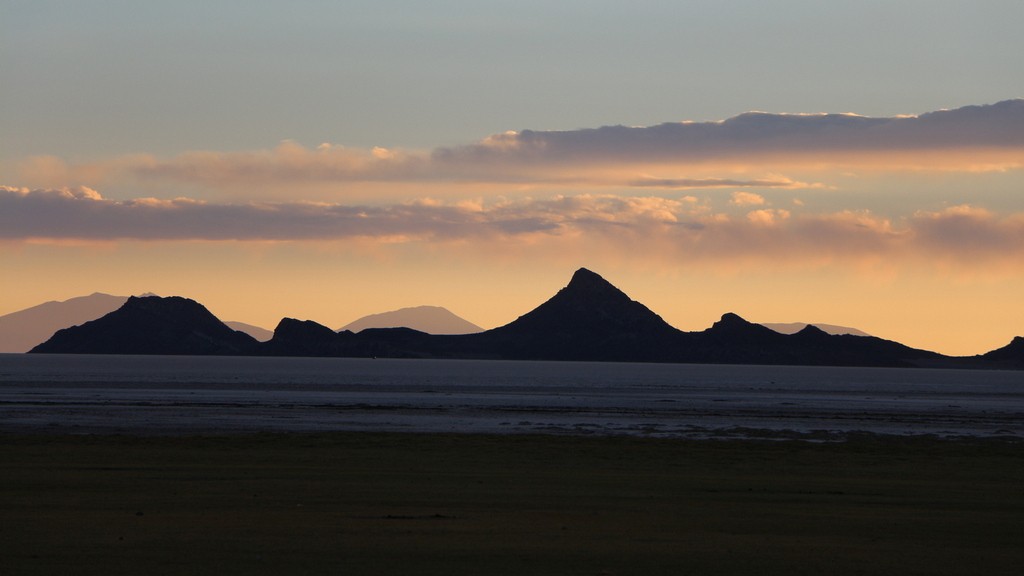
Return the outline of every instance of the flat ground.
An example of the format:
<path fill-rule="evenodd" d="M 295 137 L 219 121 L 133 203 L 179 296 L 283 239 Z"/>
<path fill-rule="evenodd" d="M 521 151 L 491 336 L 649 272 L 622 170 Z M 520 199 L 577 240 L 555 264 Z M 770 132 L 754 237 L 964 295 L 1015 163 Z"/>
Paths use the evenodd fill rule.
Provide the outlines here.
<path fill-rule="evenodd" d="M 780 574 L 1019 575 L 1024 559 L 1024 445 L 1018 443 L 865 438 L 838 444 L 790 442 L 656 440 L 640 438 L 337 433 L 331 434 L 238 435 L 226 437 L 0 436 L 0 574 L 504 574 L 527 575 L 558 574 Z"/>

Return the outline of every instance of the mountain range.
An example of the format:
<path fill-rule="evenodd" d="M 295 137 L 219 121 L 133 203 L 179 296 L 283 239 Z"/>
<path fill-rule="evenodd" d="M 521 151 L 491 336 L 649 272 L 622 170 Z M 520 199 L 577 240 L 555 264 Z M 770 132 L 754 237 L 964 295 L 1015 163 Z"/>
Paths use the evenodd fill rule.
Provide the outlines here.
<path fill-rule="evenodd" d="M 641 303 L 635 301 L 594 272 L 580 268 L 567 285 L 546 302 L 507 325 L 477 333 L 457 335 L 433 335 L 408 328 L 377 328 L 337 332 L 316 322 L 283 318 L 268 342 L 260 342 L 221 323 L 199 303 L 184 298 L 131 297 L 119 309 L 99 319 L 56 332 L 49 340 L 30 350 L 34 353 L 156 354 L 228 354 L 235 355 L 506 359 L 754 364 L 1024 369 L 1024 338 L 1017 337 L 1005 347 L 975 357 L 951 357 L 871 336 L 833 335 L 811 325 L 793 334 L 782 334 L 728 312 L 704 332 L 684 332 L 673 327 Z"/>
<path fill-rule="evenodd" d="M 58 330 L 99 318 L 119 308 L 128 300 L 128 296 L 117 296 L 97 292 L 90 295 L 72 298 L 62 301 L 52 301 L 0 316 L 0 353 L 23 353 L 49 338 Z M 418 306 L 365 316 L 343 327 L 339 331 L 349 330 L 355 332 L 368 328 L 397 327 L 407 327 L 432 334 L 460 334 L 480 332 L 484 329 L 458 316 L 444 308 L 435 306 Z M 245 333 L 262 342 L 270 340 L 274 334 L 271 330 L 250 324 L 236 321 L 225 321 L 226 326 Z"/>
<path fill-rule="evenodd" d="M 44 341 L 58 330 L 96 319 L 117 309 L 124 304 L 128 297 L 111 295 L 97 292 L 87 296 L 76 297 L 63 301 L 51 301 L 19 311 L 0 316 L 0 353 L 23 353 Z M 445 308 L 436 306 L 416 306 L 362 317 L 340 328 L 339 332 L 347 331 L 358 332 L 370 328 L 406 327 L 430 334 L 466 334 L 484 332 L 483 328 L 456 315 Z M 244 332 L 262 342 L 271 340 L 273 331 L 258 326 L 236 321 L 225 321 L 226 326 Z M 793 334 L 806 327 L 807 323 L 763 323 L 761 324 L 783 334 Z M 869 336 L 858 329 L 821 323 L 813 325 L 830 334 L 849 334 Z"/>

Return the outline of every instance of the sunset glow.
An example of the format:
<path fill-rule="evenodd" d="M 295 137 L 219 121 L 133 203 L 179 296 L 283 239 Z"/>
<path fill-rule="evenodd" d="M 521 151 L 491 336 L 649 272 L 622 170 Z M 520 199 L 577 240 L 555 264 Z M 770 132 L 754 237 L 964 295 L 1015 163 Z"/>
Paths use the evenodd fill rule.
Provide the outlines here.
<path fill-rule="evenodd" d="M 581 265 L 597 272 L 682 330 L 702 330 L 728 311 L 755 322 L 825 322 L 946 354 L 975 355 L 1004 345 L 1024 330 L 1024 79 L 1018 64 L 1024 41 L 1011 22 L 1024 22 L 1024 4 L 1004 1 L 986 17 L 963 17 L 968 6 L 949 2 L 930 26 L 907 24 L 904 37 L 879 36 L 857 11 L 910 23 L 914 11 L 886 5 L 821 6 L 803 17 L 818 33 L 792 29 L 796 1 L 767 13 L 747 1 L 722 9 L 650 6 L 598 15 L 581 3 L 568 11 L 538 6 L 538 22 L 525 22 L 504 10 L 446 3 L 403 24 L 388 23 L 388 9 L 367 7 L 350 15 L 337 6 L 248 8 L 245 22 L 203 3 L 141 8 L 131 17 L 107 5 L 89 13 L 57 1 L 6 7 L 0 28 L 0 127 L 0 316 L 41 303 L 94 293 L 182 295 L 200 301 L 220 317 L 272 328 L 285 315 L 339 327 L 364 315 L 418 305 L 440 305 L 486 329 L 508 323 L 555 293 Z M 670 22 L 704 22 L 703 45 L 693 45 Z M 774 24 L 808 40 L 799 50 L 769 33 Z M 737 17 L 738 4 L 768 20 L 758 28 Z M 611 37 L 629 47 L 625 56 L 607 53 Z M 714 39 L 728 29 L 738 48 Z M 844 47 L 844 37 L 863 38 L 858 49 Z M 631 30 L 649 21 L 646 37 Z"/>

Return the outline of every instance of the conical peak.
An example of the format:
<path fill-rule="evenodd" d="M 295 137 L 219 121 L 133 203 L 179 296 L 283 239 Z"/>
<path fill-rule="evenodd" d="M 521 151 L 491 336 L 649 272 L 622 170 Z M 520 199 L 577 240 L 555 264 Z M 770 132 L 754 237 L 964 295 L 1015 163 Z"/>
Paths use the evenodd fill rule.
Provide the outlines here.
<path fill-rule="evenodd" d="M 802 329 L 796 333 L 803 336 L 828 336 L 828 333 L 816 326 L 811 324 L 808 324 Z"/>
<path fill-rule="evenodd" d="M 601 276 L 585 268 L 580 268 L 573 275 L 569 283 L 559 292 L 578 295 L 586 295 L 606 297 L 623 298 L 629 300 L 628 296 Z"/>
<path fill-rule="evenodd" d="M 802 329 L 794 335 L 801 338 L 827 338 L 829 337 L 828 333 L 812 324 L 809 324 Z"/>
<path fill-rule="evenodd" d="M 568 285 L 568 286 L 579 285 L 611 285 L 603 277 L 585 268 L 581 267 L 574 273 Z"/>
<path fill-rule="evenodd" d="M 658 316 L 597 274 L 585 268 L 580 268 L 574 273 L 570 282 L 549 300 L 502 329 L 553 332 L 577 331 L 588 334 L 619 334 L 650 330 L 661 333 L 675 331 Z"/>
<path fill-rule="evenodd" d="M 629 296 L 599 275 L 585 268 L 581 268 L 576 271 L 567 285 L 559 291 L 551 301 L 555 302 L 570 303 L 575 306 L 584 306 L 590 308 L 602 308 L 611 303 L 622 305 L 631 302 Z"/>

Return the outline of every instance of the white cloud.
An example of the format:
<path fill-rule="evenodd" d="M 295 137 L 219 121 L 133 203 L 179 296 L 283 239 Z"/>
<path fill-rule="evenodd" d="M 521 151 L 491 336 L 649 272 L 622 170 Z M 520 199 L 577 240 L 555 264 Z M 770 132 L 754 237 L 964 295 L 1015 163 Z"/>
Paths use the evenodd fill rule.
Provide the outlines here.
<path fill-rule="evenodd" d="M 754 224 L 766 226 L 771 226 L 782 220 L 788 219 L 791 213 L 785 210 L 763 209 L 752 211 L 747 213 L 747 220 Z"/>
<path fill-rule="evenodd" d="M 737 191 L 732 194 L 732 198 L 730 202 L 735 205 L 740 206 L 765 205 L 765 201 L 764 197 L 758 194 L 749 192 Z"/>

